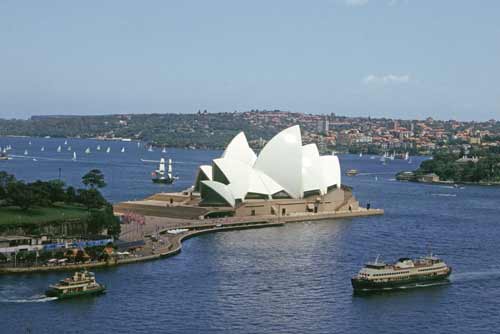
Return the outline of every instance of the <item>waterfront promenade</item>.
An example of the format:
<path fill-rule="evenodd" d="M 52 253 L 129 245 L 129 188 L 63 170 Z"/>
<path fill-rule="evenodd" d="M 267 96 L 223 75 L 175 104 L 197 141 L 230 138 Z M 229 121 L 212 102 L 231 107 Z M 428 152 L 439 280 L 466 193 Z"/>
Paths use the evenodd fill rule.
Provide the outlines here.
<path fill-rule="evenodd" d="M 340 219 L 378 215 L 382 215 L 384 211 L 380 209 L 360 209 L 349 211 L 350 210 L 318 214 L 308 214 L 284 216 L 235 217 L 231 217 L 197 220 L 180 219 L 164 217 L 146 216 L 144 225 L 140 235 L 145 244 L 130 256 L 121 258 L 113 258 L 107 261 L 98 261 L 76 264 L 31 266 L 27 267 L 0 267 L 0 274 L 9 274 L 56 271 L 72 271 L 84 268 L 101 268 L 153 260 L 169 257 L 180 253 L 182 246 L 182 241 L 201 234 L 211 233 L 234 230 L 251 229 L 281 226 L 288 223 Z M 130 241 L 139 241 L 139 234 L 133 233 L 138 227 L 134 224 L 124 224 L 122 230 L 122 239 Z M 174 234 L 167 232 L 176 229 L 184 229 L 181 233 Z"/>

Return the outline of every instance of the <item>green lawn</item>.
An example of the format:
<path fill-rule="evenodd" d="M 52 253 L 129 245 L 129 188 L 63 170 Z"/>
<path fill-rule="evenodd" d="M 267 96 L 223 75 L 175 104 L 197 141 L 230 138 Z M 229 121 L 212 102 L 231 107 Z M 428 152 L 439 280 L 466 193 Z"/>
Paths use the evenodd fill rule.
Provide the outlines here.
<path fill-rule="evenodd" d="M 16 207 L 0 207 L 0 225 L 11 225 L 38 224 L 62 222 L 67 220 L 78 219 L 87 215 L 87 210 L 81 207 L 65 205 L 60 206 L 39 208 L 37 207 L 27 210 L 22 210 Z"/>

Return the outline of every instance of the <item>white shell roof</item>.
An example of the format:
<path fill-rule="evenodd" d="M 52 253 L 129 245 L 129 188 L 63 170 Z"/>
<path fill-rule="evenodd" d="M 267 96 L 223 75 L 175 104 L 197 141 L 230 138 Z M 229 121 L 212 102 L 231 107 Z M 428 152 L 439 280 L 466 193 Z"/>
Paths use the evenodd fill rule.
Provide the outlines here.
<path fill-rule="evenodd" d="M 319 152 L 315 144 L 309 144 L 302 147 L 303 152 L 302 157 L 302 172 L 303 190 L 304 192 L 309 191 L 319 190 L 321 194 L 326 194 L 327 190 L 327 187 L 323 181 L 323 177 L 322 168 L 320 161 L 320 157 Z"/>
<path fill-rule="evenodd" d="M 212 166 L 210 165 L 202 165 L 198 168 L 210 179 L 208 180 L 213 180 L 212 171 Z"/>
<path fill-rule="evenodd" d="M 234 206 L 237 199 L 244 200 L 248 193 L 252 193 L 270 196 L 279 192 L 284 191 L 292 197 L 297 199 L 303 197 L 304 192 L 309 191 L 319 190 L 321 194 L 326 194 L 329 187 L 336 185 L 340 188 L 341 182 L 341 174 L 338 156 L 320 156 L 316 144 L 302 145 L 300 127 L 296 125 L 282 131 L 270 140 L 257 157 L 248 144 L 245 136 L 241 131 L 229 144 L 221 158 L 213 160 L 213 164 L 222 172 L 228 181 L 228 185 L 213 180 L 213 166 L 205 165 L 200 166 L 200 171 L 209 177 L 210 181 L 202 181 L 203 184 L 220 194 L 230 205 Z"/>
<path fill-rule="evenodd" d="M 212 181 L 204 180 L 206 181 L 202 181 L 202 184 L 210 188 L 219 194 L 227 203 L 233 207 L 234 207 L 235 203 L 235 199 L 232 193 L 229 188 L 224 184 L 216 181 Z"/>
<path fill-rule="evenodd" d="M 255 153 L 249 146 L 245 134 L 241 132 L 233 138 L 226 148 L 221 158 L 227 158 L 240 161 L 250 166 L 253 166 L 257 158 Z"/>
<path fill-rule="evenodd" d="M 341 186 L 341 174 L 339 161 L 337 156 L 329 155 L 324 156 L 320 156 L 321 167 L 322 171 L 324 186 L 329 187 L 334 185 Z"/>
<path fill-rule="evenodd" d="M 271 195 L 284 189 L 272 179 L 258 170 L 256 170 L 240 161 L 226 158 L 221 158 L 213 160 L 213 161 L 226 177 L 228 179 L 229 183 L 228 187 L 233 194 L 235 199 L 244 199 L 248 192 L 256 193 L 266 195 Z"/>
<path fill-rule="evenodd" d="M 254 167 L 274 180 L 283 187 L 286 192 L 294 198 L 301 198 L 303 194 L 302 183 L 302 143 L 300 129 L 298 124 L 282 131 L 270 140 L 260 153 L 255 163 Z"/>

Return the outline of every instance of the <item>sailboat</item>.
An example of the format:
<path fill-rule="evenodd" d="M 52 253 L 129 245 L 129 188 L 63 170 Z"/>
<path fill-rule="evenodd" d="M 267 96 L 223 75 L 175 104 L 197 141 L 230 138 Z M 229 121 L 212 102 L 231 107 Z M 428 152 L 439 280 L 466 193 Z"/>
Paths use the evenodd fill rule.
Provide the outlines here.
<path fill-rule="evenodd" d="M 59 145 L 57 149 L 58 154 L 60 151 L 61 153 L 61 146 Z"/>
<path fill-rule="evenodd" d="M 66 141 L 65 139 L 64 145 L 68 145 L 67 139 Z"/>
<path fill-rule="evenodd" d="M 149 152 L 153 152 L 153 149 L 151 145 L 150 145 L 148 149 Z"/>
<path fill-rule="evenodd" d="M 122 146 L 121 153 L 124 153 L 125 152 L 125 148 L 123 147 Z"/>
<path fill-rule="evenodd" d="M 32 142 L 30 140 L 28 144 L 29 144 L 30 147 L 32 144 Z"/>
<path fill-rule="evenodd" d="M 73 152 L 73 155 L 72 160 L 75 161 L 76 161 L 77 157 L 76 152 Z"/>
<path fill-rule="evenodd" d="M 409 160 L 409 152 L 406 152 L 404 158 L 404 160 Z"/>
<path fill-rule="evenodd" d="M 360 159 L 363 155 L 363 153 L 361 151 L 359 154 Z"/>
<path fill-rule="evenodd" d="M 141 142 L 137 142 L 137 147 L 139 148 L 141 144 L 139 143 Z"/>
<path fill-rule="evenodd" d="M 87 147 L 85 151 L 85 154 L 90 154 L 91 152 L 89 147 Z"/>
<path fill-rule="evenodd" d="M 24 153 L 24 155 L 28 155 L 28 150 L 25 150 Z"/>
<path fill-rule="evenodd" d="M 111 149 L 109 146 L 108 146 L 106 150 L 106 153 L 110 153 Z"/>
<path fill-rule="evenodd" d="M 70 151 L 72 150 L 72 147 L 70 146 L 68 146 L 67 150 Z"/>
<path fill-rule="evenodd" d="M 166 153 L 166 148 L 164 147 L 163 146 L 162 153 Z"/>
<path fill-rule="evenodd" d="M 178 179 L 178 177 L 177 176 L 173 176 L 172 171 L 172 159 L 168 159 L 168 166 L 167 173 L 165 173 L 165 159 L 161 158 L 159 166 L 157 170 L 152 173 L 153 178 L 152 179 L 153 182 L 156 183 L 172 184 L 174 181 Z"/>
<path fill-rule="evenodd" d="M 97 145 L 96 150 L 99 151 L 101 150 L 101 146 L 99 145 Z"/>
<path fill-rule="evenodd" d="M 41 148 L 41 152 L 44 152 L 45 151 L 45 147 L 43 145 Z"/>

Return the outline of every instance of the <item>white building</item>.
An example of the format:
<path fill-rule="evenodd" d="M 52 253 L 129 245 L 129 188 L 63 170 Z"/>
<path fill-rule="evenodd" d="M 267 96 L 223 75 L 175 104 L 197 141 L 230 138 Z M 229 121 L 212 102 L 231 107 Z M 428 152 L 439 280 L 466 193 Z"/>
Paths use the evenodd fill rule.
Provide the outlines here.
<path fill-rule="evenodd" d="M 249 147 L 245 134 L 241 132 L 231 141 L 220 158 L 213 160 L 212 165 L 204 165 L 200 166 L 194 186 L 195 191 L 200 193 L 201 198 L 200 205 L 237 207 L 249 202 L 255 203 L 255 200 L 302 200 L 313 197 L 322 197 L 341 187 L 341 172 L 338 157 L 333 155 L 320 156 L 315 144 L 302 145 L 300 128 L 297 124 L 280 132 L 267 143 L 258 155 Z"/>

